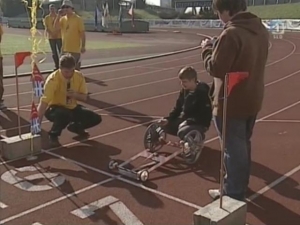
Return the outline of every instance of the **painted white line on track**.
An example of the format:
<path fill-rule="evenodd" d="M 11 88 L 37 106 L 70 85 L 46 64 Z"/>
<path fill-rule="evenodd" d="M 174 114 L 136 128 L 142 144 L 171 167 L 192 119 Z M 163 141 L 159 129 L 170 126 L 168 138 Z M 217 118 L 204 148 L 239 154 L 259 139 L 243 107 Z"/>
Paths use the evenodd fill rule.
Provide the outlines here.
<path fill-rule="evenodd" d="M 138 103 L 163 97 L 171 95 L 176 94 L 179 92 L 177 91 L 173 91 L 175 92 L 171 92 L 164 94 L 160 95 L 142 99 L 134 101 L 121 104 L 101 109 L 94 110 L 94 112 L 97 112 L 105 110 L 109 110 L 111 109 L 129 105 Z M 300 70 L 297 71 L 292 73 L 288 75 L 278 79 L 265 84 L 265 87 L 267 87 L 275 84 L 287 79 L 296 75 L 300 73 Z M 17 127 L 13 127 L 11 128 L 0 130 L 0 132 L 8 132 L 6 131 L 17 129 Z M 24 125 L 20 127 L 23 128 L 25 128 L 31 126 L 29 125 Z M 47 123 L 50 121 L 46 120 L 42 122 L 42 124 Z M 28 107 L 32 105 L 28 105 L 26 106 L 21 106 L 24 107 Z M 108 90 L 108 91 L 112 91 L 113 90 Z M 201 73 L 201 71 L 198 72 Z M 127 88 L 129 87 L 124 87 Z M 97 93 L 92 93 L 95 94 Z M 116 89 L 112 89 L 114 90 Z M 12 109 L 14 109 L 13 107 Z"/>
<path fill-rule="evenodd" d="M 162 68 L 151 68 L 157 70 L 145 72 L 131 75 L 119 77 L 111 78 L 106 79 L 93 82 L 89 82 L 88 84 L 92 84 L 103 83 L 105 82 L 119 80 L 131 78 L 153 74 L 161 72 L 170 71 L 179 68 L 180 68 L 187 64 L 183 64 L 172 67 Z M 19 93 L 19 96 L 33 93 L 32 89 L 31 91 L 24 91 Z M 16 93 L 11 93 L 13 94 L 6 94 L 2 96 L 4 97 L 11 97 L 16 96 Z M 202 62 L 195 62 L 193 63 L 188 63 L 191 65 L 197 64 Z M 102 93 L 100 92 L 96 92 L 91 95 L 97 95 Z M 118 88 L 119 89 L 115 89 L 107 90 L 108 91 L 117 91 L 120 89 Z M 23 107 L 28 107 L 31 105 L 27 105 L 25 106 L 20 106 Z M 204 70 L 203 69 L 200 73 L 204 72 Z M 147 85 L 147 83 L 144 83 L 144 85 Z M 128 86 L 129 89 L 132 86 Z M 177 79 L 176 77 L 172 79 Z M 156 82 L 158 82 L 157 80 Z"/>
<path fill-rule="evenodd" d="M 299 166 L 295 168 L 286 174 L 280 179 L 276 180 L 277 181 L 276 183 L 275 181 L 271 184 L 267 187 L 274 187 L 275 186 L 287 178 L 282 178 L 290 176 L 300 170 L 300 164 Z M 274 115 L 283 111 L 296 105 L 300 103 L 300 101 L 279 110 L 262 118 L 258 120 L 257 121 L 257 122 L 264 119 Z M 118 177 L 117 178 L 117 179 L 122 180 L 127 183 L 128 183 L 128 180 Z M 68 194 L 72 196 L 79 193 L 74 192 L 73 194 Z M 106 181 L 105 183 L 110 181 L 113 179 L 111 178 L 107 180 Z M 54 153 L 48 152 L 45 153 L 49 154 L 54 155 Z M 253 200 L 256 197 L 248 198 Z M 4 224 L 3 223 L 2 221 L 4 221 L 4 220 L 0 221 L 0 224 Z M 132 182 L 135 187 L 136 185 L 136 183 Z M 56 155 L 60 158 L 62 157 L 60 155 Z M 215 139 L 211 139 L 208 141 L 212 141 Z M 67 160 L 69 161 L 73 161 L 74 163 L 74 160 Z M 148 190 L 151 191 L 153 191 L 153 189 Z M 45 205 L 43 208 L 49 205 Z M 34 208 L 41 207 L 39 206 L 38 206 Z M 58 199 L 54 200 L 52 201 L 58 201 L 56 200 Z M 28 211 L 32 210 L 31 208 L 30 210 L 26 210 Z M 86 187 L 90 189 L 92 188 Z M 66 197 L 66 198 L 68 197 L 64 196 L 62 197 Z M 272 186 L 273 183 L 275 184 Z M 139 183 L 138 186 L 140 186 Z M 93 184 L 96 185 L 98 184 Z M 52 203 L 53 204 L 56 202 Z M 154 191 L 156 191 L 155 189 Z M 81 192 L 83 192 L 82 190 Z M 61 201 L 60 199 L 59 201 Z M 45 204 L 47 204 L 46 202 Z M 34 211 L 36 211 L 35 209 Z M 31 213 L 30 211 L 29 213 Z M 23 216 L 22 214 L 21 216 Z M 4 219 L 6 220 L 8 219 Z"/>
<path fill-rule="evenodd" d="M 275 123 L 300 123 L 300 120 L 275 120 L 267 119 L 269 120 L 263 120 L 259 122 Z M 154 116 L 153 118 L 155 118 Z"/>
<path fill-rule="evenodd" d="M 300 171 L 300 165 L 298 165 L 298 166 L 294 168 L 268 185 L 261 189 L 257 192 L 246 199 L 249 202 L 255 201 L 254 200 L 268 191 L 272 189 L 276 186 L 284 181 L 291 176 L 299 171 Z"/>
<path fill-rule="evenodd" d="M 7 208 L 8 206 L 2 202 L 0 202 L 0 208 L 3 209 Z"/>
<path fill-rule="evenodd" d="M 98 172 L 104 175 L 113 177 L 103 182 L 99 182 L 102 184 L 110 181 L 114 178 L 137 187 L 141 188 L 150 192 L 154 193 L 183 204 L 200 210 L 201 207 L 192 203 L 186 201 L 169 195 L 159 191 L 146 187 L 143 185 L 123 178 L 95 168 L 79 162 L 71 159 L 68 159 L 58 154 L 48 151 L 42 151 L 45 153 L 73 163 L 85 168 Z M 77 191 L 73 193 L 48 202 L 41 205 L 25 211 L 21 213 L 0 221 L 0 224 L 13 220 L 30 213 L 38 210 L 47 206 L 63 200 L 69 197 L 83 192 L 91 189 L 100 185 L 98 183 Z M 260 195 L 269 190 L 280 183 L 285 180 L 287 176 L 290 176 L 300 170 L 300 164 L 298 167 L 286 174 L 282 177 L 278 179 L 271 184 L 264 188 L 254 195 L 249 198 L 250 202 L 256 198 Z M 262 120 L 288 109 L 300 103 L 300 100 L 275 112 L 261 118 L 258 121 Z M 92 138 L 95 139 L 101 136 L 105 136 L 113 134 L 134 128 L 143 125 L 139 124 L 140 125 L 133 126 L 123 129 L 118 130 L 114 132 L 110 132 L 109 134 L 100 135 Z M 212 142 L 218 138 L 216 137 L 206 141 L 206 143 Z"/>
<path fill-rule="evenodd" d="M 109 176 L 116 179 L 132 185 L 143 189 L 148 191 L 166 198 L 182 204 L 196 209 L 201 209 L 202 207 L 195 204 L 176 197 L 170 195 L 154 189 L 150 188 L 147 187 L 143 185 L 124 178 L 119 175 L 117 175 L 101 170 L 96 168 L 77 161 L 72 159 L 67 158 L 58 154 L 48 151 L 42 151 L 45 153 L 58 158 L 77 165 L 83 168 L 85 168 L 101 174 L 107 176 Z"/>
<path fill-rule="evenodd" d="M 96 187 L 100 186 L 113 180 L 113 178 L 110 178 L 105 180 L 94 184 L 76 191 L 72 193 L 67 194 L 63 196 L 52 200 L 37 206 L 30 209 L 24 211 L 15 215 L 9 217 L 0 221 L 0 224 L 4 224 L 8 222 L 16 219 L 29 214 L 33 212 L 37 211 L 46 207 L 54 204 L 61 201 L 77 195 L 84 192 L 92 189 Z"/>
<path fill-rule="evenodd" d="M 99 78 L 99 75 L 103 74 L 110 73 L 127 70 L 134 69 L 138 68 L 136 67 L 138 66 L 129 66 L 131 67 L 126 67 L 114 69 L 97 71 L 98 72 L 84 73 L 83 71 L 83 73 L 85 77 L 89 77 L 95 75 L 97 75 L 97 78 Z M 156 65 L 163 64 L 171 62 L 180 61 L 187 59 L 193 58 L 195 57 L 199 57 L 199 54 L 194 54 L 196 55 L 192 55 L 180 58 L 173 59 L 164 61 L 160 60 L 159 62 L 155 62 L 146 64 L 143 65 L 145 66 L 151 66 Z M 20 82 L 19 85 L 28 85 L 26 84 L 32 85 L 32 82 Z M 4 87 L 15 86 L 17 85 L 14 83 L 12 84 L 8 84 L 4 85 Z M 93 69 L 95 69 L 94 67 Z"/>

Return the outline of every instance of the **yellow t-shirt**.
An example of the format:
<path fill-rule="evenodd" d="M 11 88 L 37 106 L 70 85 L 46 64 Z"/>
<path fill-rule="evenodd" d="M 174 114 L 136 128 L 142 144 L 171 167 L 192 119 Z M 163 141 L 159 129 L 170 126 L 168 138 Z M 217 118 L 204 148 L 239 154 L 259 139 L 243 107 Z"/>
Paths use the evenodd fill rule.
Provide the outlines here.
<path fill-rule="evenodd" d="M 64 52 L 76 53 L 80 53 L 81 51 L 81 46 L 82 42 L 81 37 L 82 34 L 85 30 L 83 21 L 81 17 L 74 13 L 73 15 L 69 17 L 65 16 L 62 17 L 59 22 L 60 22 L 60 27 L 62 32 L 63 40 L 63 48 L 62 48 Z"/>
<path fill-rule="evenodd" d="M 1 36 L 1 42 L 2 42 L 2 37 L 3 37 L 3 34 L 4 32 L 3 32 L 2 25 L 0 25 L 0 36 Z M 2 57 L 1 45 L 0 45 L 0 57 Z M 0 44 L 2 44 L 0 43 Z"/>
<path fill-rule="evenodd" d="M 61 38 L 61 31 L 56 29 L 54 26 L 54 21 L 55 23 L 56 16 L 47 15 L 44 19 L 43 21 L 45 28 L 49 30 L 51 32 L 56 32 L 52 35 L 51 36 L 48 32 L 48 38 L 51 39 L 57 39 Z"/>
<path fill-rule="evenodd" d="M 53 105 L 57 105 L 65 107 L 69 109 L 74 109 L 77 105 L 77 101 L 74 99 L 68 99 L 66 93 L 67 95 L 67 81 L 62 75 L 60 70 L 58 70 L 49 75 L 44 85 L 44 93 L 41 99 L 41 101 L 46 103 L 50 106 Z M 84 76 L 83 76 L 81 72 L 75 70 L 73 76 L 70 80 L 70 87 L 69 89 L 82 94 L 88 94 L 87 87 Z"/>

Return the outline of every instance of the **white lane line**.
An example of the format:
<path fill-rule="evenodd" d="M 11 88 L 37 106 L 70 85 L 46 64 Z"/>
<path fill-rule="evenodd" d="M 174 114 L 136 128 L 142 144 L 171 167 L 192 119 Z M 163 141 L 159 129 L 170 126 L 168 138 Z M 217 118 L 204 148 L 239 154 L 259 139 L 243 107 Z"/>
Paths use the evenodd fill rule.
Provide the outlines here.
<path fill-rule="evenodd" d="M 269 120 L 263 120 L 259 122 L 262 122 L 277 123 L 300 123 L 300 120 L 273 120 L 267 119 Z"/>
<path fill-rule="evenodd" d="M 77 161 L 52 152 L 46 151 L 42 151 L 45 153 L 58 158 L 74 164 L 80 166 L 80 167 L 88 169 L 106 176 L 108 176 L 119 180 L 132 185 L 148 191 L 166 198 L 182 204 L 196 209 L 201 209 L 202 207 L 190 202 L 188 202 L 184 200 L 170 195 L 157 190 L 152 189 L 147 187 L 143 185 L 123 178 L 119 175 L 117 175 L 101 170 L 96 168 Z"/>
<path fill-rule="evenodd" d="M 299 171 L 300 171 L 300 165 L 298 165 L 298 166 L 294 168 L 268 185 L 261 189 L 259 191 L 252 195 L 249 198 L 245 199 L 250 202 L 254 201 L 254 200 L 260 196 L 273 188 L 284 181 L 291 176 Z"/>
<path fill-rule="evenodd" d="M 0 224 L 4 224 L 8 222 L 16 219 L 29 214 L 33 212 L 37 211 L 41 209 L 54 204 L 61 201 L 77 195 L 84 192 L 92 189 L 96 187 L 100 186 L 113 180 L 113 178 L 110 178 L 105 180 L 94 184 L 76 191 L 63 196 L 52 200 L 37 206 L 30 209 L 24 211 L 20 213 L 7 218 L 0 221 Z"/>
<path fill-rule="evenodd" d="M 120 71 L 128 70 L 132 69 L 136 69 L 137 66 L 129 66 L 131 67 L 126 67 L 120 68 L 101 71 L 94 72 L 90 73 L 84 73 L 85 78 L 86 77 L 89 77 L 93 75 L 97 75 L 98 76 L 101 74 L 110 73 Z M 176 61 L 180 60 L 181 61 L 187 59 L 193 58 L 195 57 L 199 57 L 199 54 L 194 54 L 196 55 L 190 55 L 185 57 L 173 59 L 171 60 L 162 61 L 161 59 L 159 62 L 150 63 L 146 64 L 143 65 L 148 66 L 157 65 L 167 63 Z M 32 82 L 21 82 L 23 83 L 19 83 L 19 85 L 24 85 L 28 84 L 32 85 Z M 8 84 L 4 85 L 4 87 L 15 86 L 16 84 L 14 83 L 12 84 Z"/>
<path fill-rule="evenodd" d="M 7 208 L 8 206 L 2 202 L 0 202 L 0 208 L 3 209 Z"/>

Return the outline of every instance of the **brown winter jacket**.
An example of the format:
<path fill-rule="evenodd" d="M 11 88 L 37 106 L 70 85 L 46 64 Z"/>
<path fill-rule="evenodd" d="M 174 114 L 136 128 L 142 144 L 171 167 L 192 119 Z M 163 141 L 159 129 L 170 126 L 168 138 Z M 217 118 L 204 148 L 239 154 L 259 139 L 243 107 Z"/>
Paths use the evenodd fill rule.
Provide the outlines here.
<path fill-rule="evenodd" d="M 264 93 L 264 79 L 265 67 L 268 55 L 269 34 L 259 18 L 248 12 L 242 12 L 237 14 L 225 25 L 224 29 L 218 38 L 214 46 L 210 45 L 205 46 L 202 52 L 202 57 L 205 67 L 208 72 L 214 79 L 212 90 L 211 89 L 213 105 L 213 115 L 218 116 L 222 116 L 223 104 L 223 91 L 224 85 L 223 83 L 226 73 L 233 72 L 249 72 L 249 77 L 234 88 L 228 98 L 227 117 L 243 119 L 255 115 L 261 110 Z"/>

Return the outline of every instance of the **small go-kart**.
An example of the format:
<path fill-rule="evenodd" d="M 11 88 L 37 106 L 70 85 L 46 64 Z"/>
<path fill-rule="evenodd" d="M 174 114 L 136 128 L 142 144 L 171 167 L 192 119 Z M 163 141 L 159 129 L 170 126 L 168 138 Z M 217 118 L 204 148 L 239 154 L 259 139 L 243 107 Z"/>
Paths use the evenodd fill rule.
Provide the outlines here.
<path fill-rule="evenodd" d="M 203 148 L 205 136 L 200 130 L 192 130 L 186 134 L 183 140 L 175 141 L 167 141 L 167 134 L 163 128 L 159 123 L 154 122 L 147 127 L 144 137 L 144 144 L 145 150 L 132 157 L 128 160 L 119 164 L 119 163 L 112 159 L 109 163 L 109 169 L 115 171 L 124 176 L 143 182 L 147 181 L 149 177 L 149 173 L 166 163 L 177 156 L 181 156 L 186 163 L 190 165 L 195 164 L 198 160 L 201 154 Z M 149 163 L 143 164 L 136 168 L 132 169 L 124 168 L 128 164 L 140 157 L 151 160 Z M 171 146 L 177 149 L 171 154 L 165 156 L 158 151 L 165 145 Z"/>

